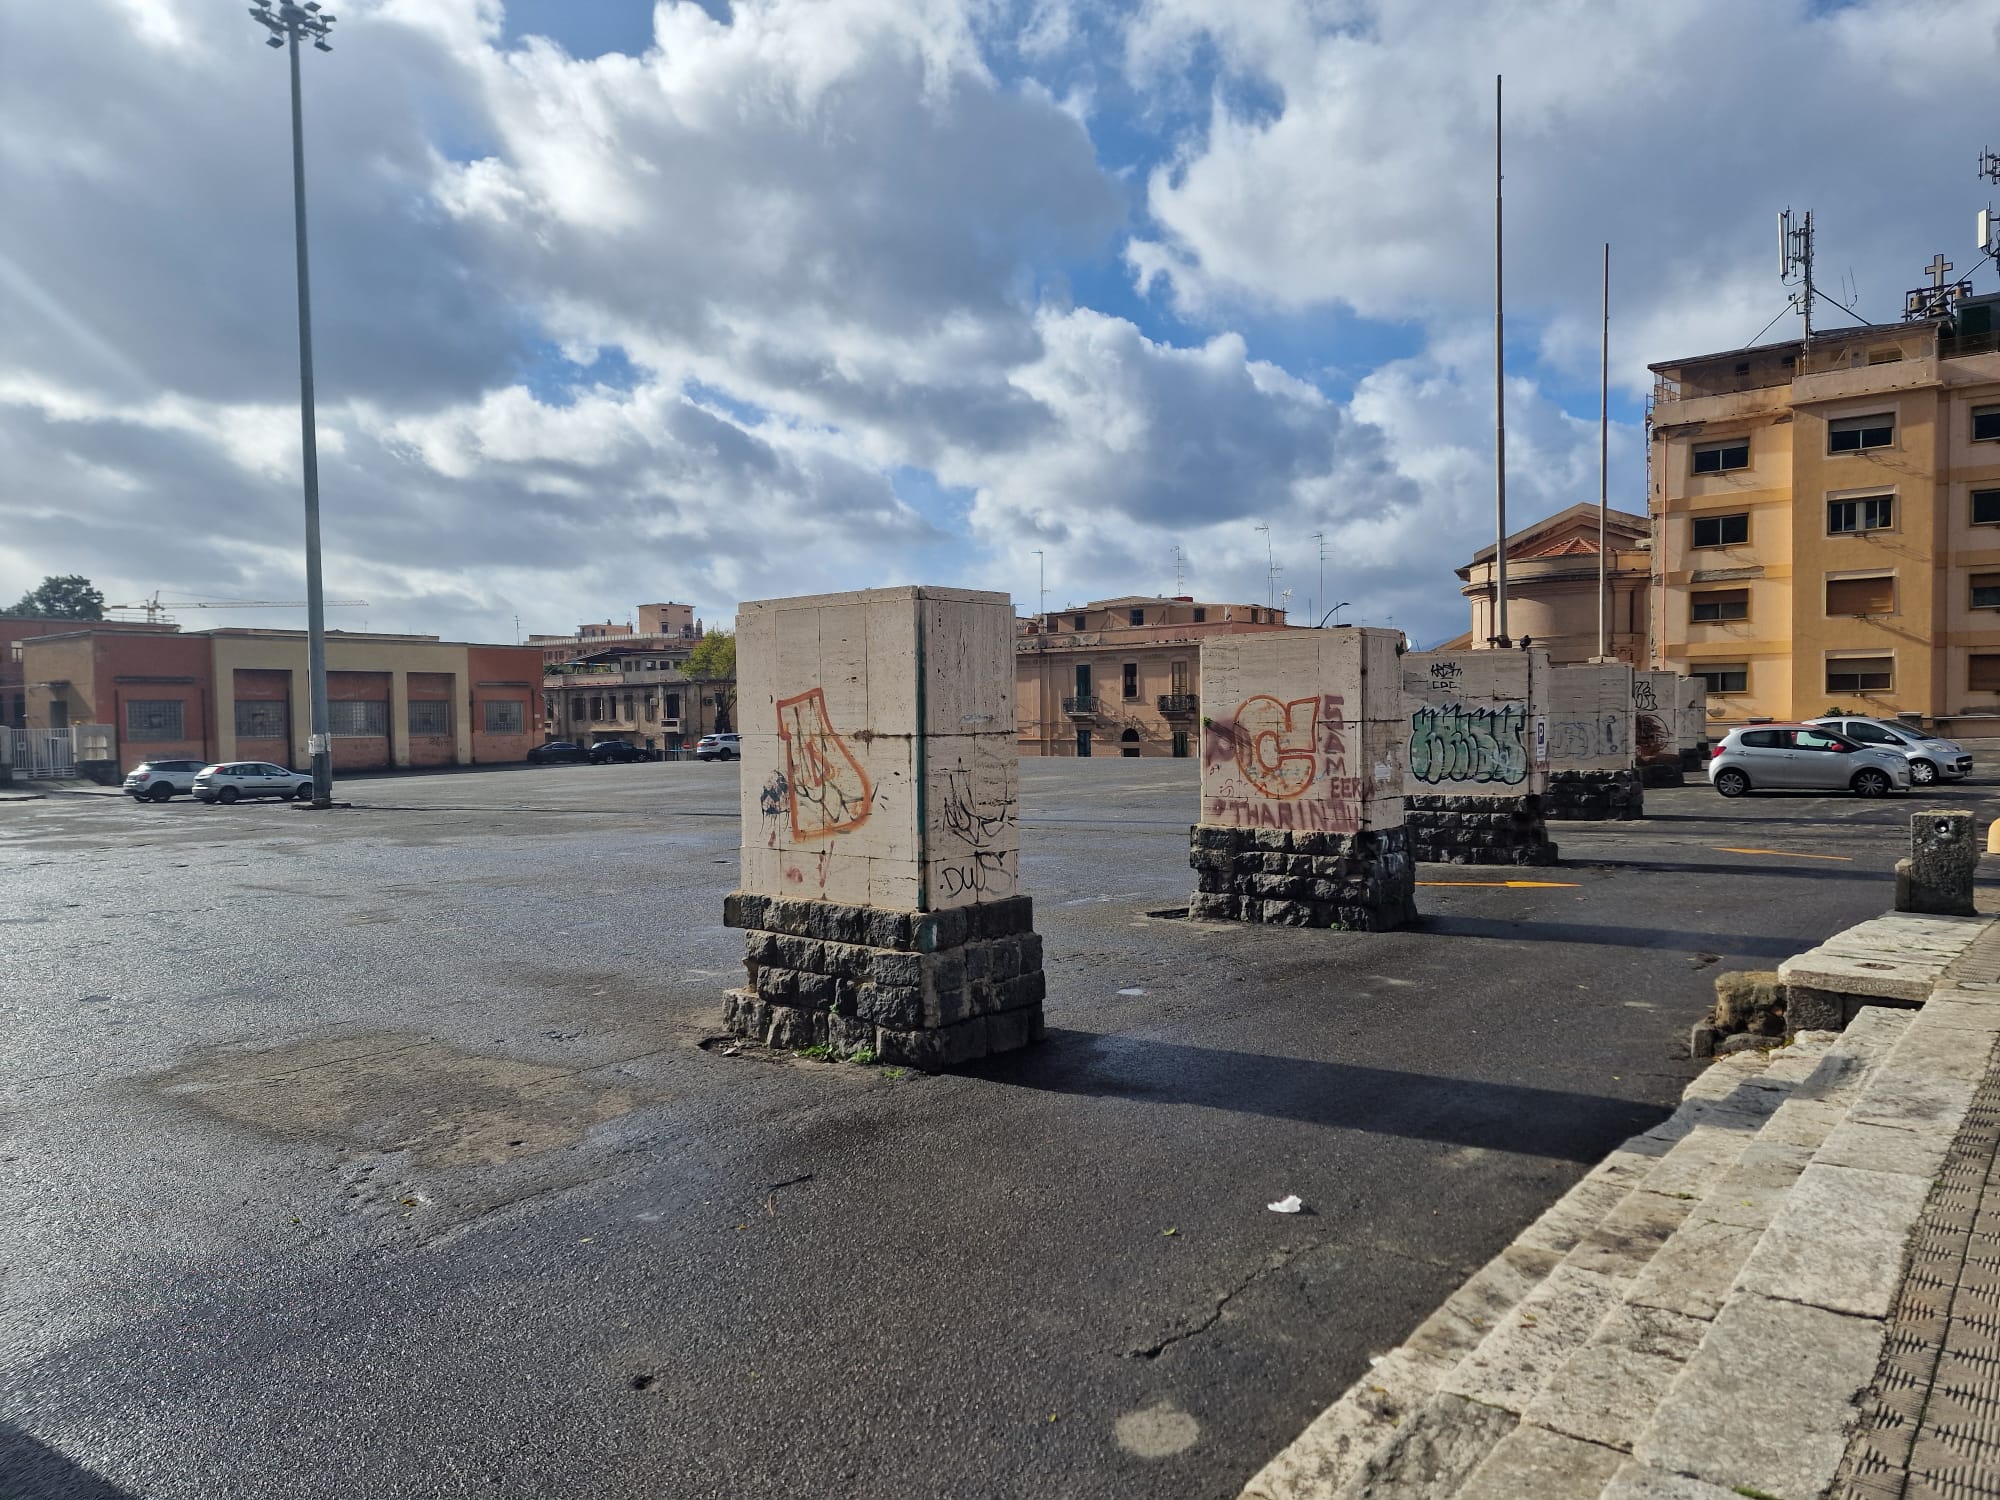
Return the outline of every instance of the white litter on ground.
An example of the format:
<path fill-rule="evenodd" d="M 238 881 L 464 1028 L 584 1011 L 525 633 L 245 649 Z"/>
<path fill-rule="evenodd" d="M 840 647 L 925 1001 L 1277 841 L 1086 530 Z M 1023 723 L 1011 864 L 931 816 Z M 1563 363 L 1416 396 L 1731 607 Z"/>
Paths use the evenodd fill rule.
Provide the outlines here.
<path fill-rule="evenodd" d="M 1296 1214 L 1302 1211 L 1304 1206 L 1300 1197 L 1295 1194 L 1291 1194 L 1278 1201 L 1267 1204 L 1268 1211 L 1286 1214 Z"/>

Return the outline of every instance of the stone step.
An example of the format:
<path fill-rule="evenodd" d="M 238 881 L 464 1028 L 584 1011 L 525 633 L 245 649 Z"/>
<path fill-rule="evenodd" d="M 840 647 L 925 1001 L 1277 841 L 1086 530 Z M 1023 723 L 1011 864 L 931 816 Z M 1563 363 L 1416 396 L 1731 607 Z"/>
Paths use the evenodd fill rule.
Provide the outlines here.
<path fill-rule="evenodd" d="M 1757 1229 L 1745 1220 L 1774 1211 L 1775 1202 L 1838 1120 L 1841 1099 L 1860 1093 L 1861 1082 L 1908 1020 L 1908 1014 L 1873 1012 L 1844 1034 L 1808 1033 L 1777 1054 L 1742 1053 L 1720 1060 L 1691 1085 L 1676 1114 L 1607 1157 L 1360 1380 L 1244 1488 L 1243 1500 L 1449 1495 L 1491 1468 L 1480 1484 L 1529 1483 L 1525 1463 L 1545 1482 L 1559 1461 L 1590 1460 L 1571 1489 L 1592 1496 L 1609 1475 L 1599 1454 L 1574 1452 L 1567 1443 L 1598 1449 L 1620 1462 L 1637 1422 L 1698 1342 L 1702 1318 L 1715 1316 L 1740 1256 L 1720 1280 L 1685 1289 L 1682 1277 L 1647 1276 L 1701 1210 L 1703 1234 L 1746 1256 Z"/>
<path fill-rule="evenodd" d="M 1671 1375 L 1630 1445 L 1631 1453 L 1599 1490 L 1577 1491 L 1611 1500 L 1658 1500 L 1765 1493 L 1801 1500 L 1822 1495 L 1833 1481 L 1858 1413 L 1856 1402 L 1874 1378 L 1910 1238 L 1952 1140 L 2000 1039 L 2000 996 L 1943 990 L 1914 1012 L 1863 1009 L 1856 1022 L 1894 1045 L 1857 1076 L 1836 1080 L 1827 1101 L 1835 1107 L 1829 1124 L 1824 1111 L 1799 1119 L 1817 1139 L 1797 1179 L 1769 1205 L 1750 1244 L 1728 1246 L 1732 1276 L 1698 1342 Z M 1711 1294 L 1720 1266 L 1707 1270 L 1704 1284 Z"/>

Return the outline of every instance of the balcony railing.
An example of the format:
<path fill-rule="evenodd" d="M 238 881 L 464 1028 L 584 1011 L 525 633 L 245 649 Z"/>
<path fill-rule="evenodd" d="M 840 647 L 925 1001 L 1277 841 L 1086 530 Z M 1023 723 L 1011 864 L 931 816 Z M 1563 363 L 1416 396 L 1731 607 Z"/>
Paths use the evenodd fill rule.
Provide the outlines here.
<path fill-rule="evenodd" d="M 1158 710 L 1163 716 L 1176 717 L 1194 715 L 1198 709 L 1198 695 L 1184 693 L 1158 695 Z"/>
<path fill-rule="evenodd" d="M 1075 695 L 1064 697 L 1062 701 L 1065 715 L 1076 718 L 1095 718 L 1099 713 L 1099 701 L 1095 695 Z"/>

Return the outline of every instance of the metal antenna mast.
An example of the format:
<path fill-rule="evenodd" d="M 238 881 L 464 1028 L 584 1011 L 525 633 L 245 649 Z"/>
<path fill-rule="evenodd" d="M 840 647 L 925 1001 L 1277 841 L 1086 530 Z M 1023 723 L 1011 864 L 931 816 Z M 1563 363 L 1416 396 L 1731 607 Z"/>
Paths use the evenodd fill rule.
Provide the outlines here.
<path fill-rule="evenodd" d="M 1318 569 L 1318 580 L 1317 591 L 1309 605 L 1308 613 L 1316 615 L 1318 600 L 1324 597 L 1324 578 L 1326 555 L 1326 539 L 1324 531 L 1311 534 L 1317 545 Z"/>
<path fill-rule="evenodd" d="M 1813 328 L 1812 316 L 1815 287 L 1813 276 L 1814 252 L 1813 212 L 1806 210 L 1795 223 L 1793 211 L 1788 208 L 1780 214 L 1781 281 L 1789 285 L 1795 278 L 1800 282 L 1799 290 L 1791 294 L 1791 303 L 1801 311 L 1804 323 L 1802 346 L 1804 352 L 1810 353 Z"/>
<path fill-rule="evenodd" d="M 1506 484 L 1504 394 L 1505 361 L 1504 350 L 1502 196 L 1502 77 L 1496 74 L 1495 93 L 1494 226 L 1495 501 L 1496 531 L 1493 635 L 1488 642 L 1504 647 L 1508 644 L 1506 577 Z"/>
<path fill-rule="evenodd" d="M 1045 574 L 1045 549 L 1035 549 L 1034 554 L 1038 559 L 1039 616 L 1041 623 L 1046 624 L 1046 600 L 1047 594 Z"/>

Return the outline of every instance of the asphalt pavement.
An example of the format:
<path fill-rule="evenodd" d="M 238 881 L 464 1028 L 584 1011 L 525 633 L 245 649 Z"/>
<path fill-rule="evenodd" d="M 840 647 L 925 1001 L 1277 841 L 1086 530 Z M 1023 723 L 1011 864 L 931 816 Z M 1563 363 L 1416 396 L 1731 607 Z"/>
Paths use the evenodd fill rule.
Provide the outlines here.
<path fill-rule="evenodd" d="M 1915 806 L 2000 810 L 1977 784 L 1884 803 L 1808 796 L 1723 802 L 1704 786 L 1650 793 L 1643 825 L 1560 824 L 1557 869 L 1423 868 L 1423 928 L 1384 936 L 1243 928 L 1151 915 L 1186 905 L 1192 762 L 1025 762 L 1022 871 L 1048 951 L 1048 1042 L 944 1076 L 736 1054 L 717 1041 L 721 989 L 740 980 L 741 935 L 719 925 L 736 866 L 736 767 L 685 763 L 414 776 L 353 782 L 346 812 L 59 797 L 0 805 L 0 1095 L 7 1107 L 0 1245 L 0 1497 L 301 1497 L 1225 1497 L 1613 1144 L 1665 1117 L 1693 1072 L 1683 1043 L 1722 968 L 1764 967 L 1886 907 Z M 1285 1217 L 1264 1206 L 1295 1192 L 1308 1211 Z"/>

